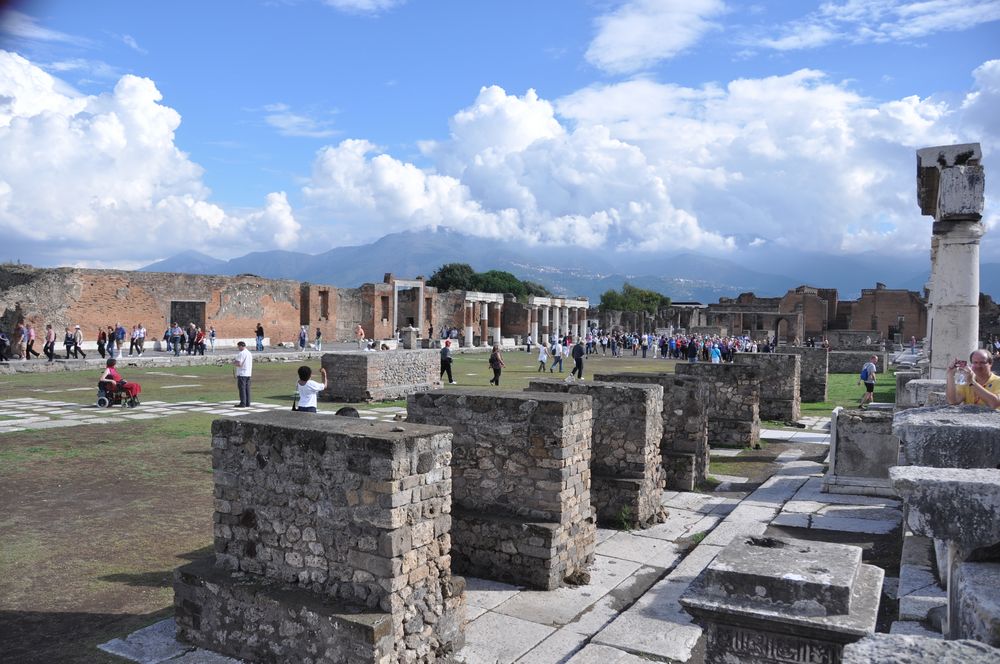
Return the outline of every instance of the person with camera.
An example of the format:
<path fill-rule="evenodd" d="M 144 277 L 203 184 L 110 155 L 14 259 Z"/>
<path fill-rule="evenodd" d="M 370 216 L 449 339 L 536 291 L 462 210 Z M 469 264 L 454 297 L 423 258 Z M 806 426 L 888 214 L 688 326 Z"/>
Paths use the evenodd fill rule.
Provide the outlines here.
<path fill-rule="evenodd" d="M 951 363 L 946 371 L 946 399 L 950 405 L 968 404 L 985 406 L 994 409 L 1000 409 L 1000 377 L 992 372 L 992 359 L 988 351 L 981 349 L 971 352 L 969 362 L 956 359 Z"/>

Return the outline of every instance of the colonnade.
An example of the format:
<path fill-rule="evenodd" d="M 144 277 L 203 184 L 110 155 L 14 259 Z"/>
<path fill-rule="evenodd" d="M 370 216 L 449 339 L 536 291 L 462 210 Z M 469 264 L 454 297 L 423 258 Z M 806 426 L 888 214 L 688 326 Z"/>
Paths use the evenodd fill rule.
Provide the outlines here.
<path fill-rule="evenodd" d="M 499 294 L 467 292 L 464 307 L 464 339 L 463 346 L 468 347 L 474 346 L 477 325 L 480 339 L 480 345 L 484 347 L 500 344 L 501 334 L 501 318 L 503 303 L 503 296 Z M 476 308 L 478 304 L 478 320 Z"/>
<path fill-rule="evenodd" d="M 553 335 L 560 338 L 570 335 L 576 340 L 586 328 L 586 319 L 589 301 L 580 299 L 569 300 L 560 298 L 530 297 L 529 302 L 528 328 L 525 332 L 538 342 L 547 341 Z"/>

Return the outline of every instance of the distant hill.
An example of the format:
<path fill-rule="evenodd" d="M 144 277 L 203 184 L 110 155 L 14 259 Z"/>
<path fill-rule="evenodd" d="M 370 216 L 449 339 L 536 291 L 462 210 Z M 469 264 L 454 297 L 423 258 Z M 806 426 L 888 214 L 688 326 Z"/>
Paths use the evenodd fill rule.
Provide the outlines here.
<path fill-rule="evenodd" d="M 499 269 L 542 284 L 558 295 L 583 296 L 596 302 L 604 291 L 630 283 L 662 293 L 676 300 L 712 301 L 750 291 L 760 296 L 779 296 L 798 285 L 837 288 L 841 299 L 855 299 L 863 288 L 871 288 L 879 281 L 890 287 L 921 291 L 929 270 L 926 259 L 915 257 L 888 257 L 872 253 L 848 256 L 826 255 L 772 247 L 738 250 L 725 258 L 688 252 L 668 253 L 622 252 L 544 245 L 529 246 L 516 242 L 481 238 L 445 230 L 391 233 L 369 244 L 335 248 L 317 255 L 279 250 L 252 253 L 226 261 L 191 250 L 140 268 L 144 271 L 159 271 L 232 275 L 245 273 L 353 288 L 367 282 L 380 282 L 388 271 L 402 277 L 428 276 L 448 262 L 466 262 L 478 271 Z M 982 291 L 1000 296 L 1000 263 L 985 263 L 981 270 Z"/>

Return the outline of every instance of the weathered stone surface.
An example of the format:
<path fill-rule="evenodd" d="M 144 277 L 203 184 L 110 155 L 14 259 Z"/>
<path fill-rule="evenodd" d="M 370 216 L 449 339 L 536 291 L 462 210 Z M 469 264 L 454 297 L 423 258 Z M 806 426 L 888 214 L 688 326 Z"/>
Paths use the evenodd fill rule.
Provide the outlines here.
<path fill-rule="evenodd" d="M 845 373 L 859 375 L 862 368 L 869 360 L 872 355 L 878 356 L 878 370 L 877 379 L 886 379 L 883 373 L 888 365 L 888 354 L 882 351 L 861 350 L 855 351 L 847 351 L 831 350 L 829 354 L 829 373 Z"/>
<path fill-rule="evenodd" d="M 911 403 L 908 397 L 909 394 L 906 389 L 907 384 L 912 381 L 920 379 L 923 374 L 919 371 L 897 371 L 895 375 L 896 385 L 896 402 L 895 404 L 898 409 L 917 407 L 924 404 Z"/>
<path fill-rule="evenodd" d="M 947 641 L 916 636 L 875 634 L 847 646 L 843 649 L 842 664 L 994 664 L 1000 660 L 1000 650 L 975 641 Z"/>
<path fill-rule="evenodd" d="M 944 392 L 946 385 L 946 381 L 939 379 L 914 378 L 905 383 L 902 398 L 897 393 L 897 400 L 901 399 L 903 407 L 908 408 L 915 408 L 931 405 L 932 395 L 938 392 Z"/>
<path fill-rule="evenodd" d="M 663 388 L 662 435 L 660 447 L 667 489 L 692 492 L 697 485 L 706 479 L 709 459 L 708 422 L 706 407 L 707 387 L 695 377 L 664 373 L 622 373 L 618 374 L 595 374 L 594 381 L 640 384 L 655 384 Z"/>
<path fill-rule="evenodd" d="M 907 410 L 896 414 L 893 421 L 893 433 L 900 439 L 906 463 L 917 466 L 929 466 L 943 468 L 996 468 L 1000 462 L 1000 412 L 977 406 L 935 406 Z"/>
<path fill-rule="evenodd" d="M 708 414 L 708 437 L 711 446 L 730 447 L 750 447 L 759 440 L 760 428 L 760 406 L 761 381 L 760 370 L 751 366 L 728 364 L 694 363 L 680 363 L 675 368 L 676 374 L 694 377 L 705 386 L 705 407 Z"/>
<path fill-rule="evenodd" d="M 724 549 L 681 597 L 680 602 L 706 630 L 706 661 L 711 664 L 727 662 L 786 662 L 785 652 L 797 653 L 803 662 L 838 661 L 843 646 L 874 632 L 883 577 L 881 568 L 861 564 L 861 551 L 859 547 L 779 538 L 752 538 L 734 542 Z"/>
<path fill-rule="evenodd" d="M 213 422 L 212 448 L 215 491 L 215 565 L 207 559 L 182 567 L 175 575 L 175 605 L 179 640 L 250 660 L 266 659 L 276 652 L 283 661 L 381 661 L 387 657 L 414 662 L 431 661 L 460 645 L 464 603 L 462 578 L 450 575 L 451 433 L 447 429 L 411 424 L 399 425 L 342 418 L 308 418 L 282 411 Z"/>
<path fill-rule="evenodd" d="M 917 151 L 917 197 L 922 214 L 932 216 L 937 220 L 955 219 L 968 220 L 977 220 L 981 218 L 984 204 L 984 177 L 982 167 L 979 163 L 982 158 L 981 148 L 978 143 L 971 143 L 924 148 Z"/>
<path fill-rule="evenodd" d="M 454 431 L 452 465 L 455 512 L 452 555 L 456 569 L 477 576 L 549 589 L 557 587 L 565 578 L 585 570 L 594 557 L 595 526 L 591 505 L 591 468 L 592 399 L 587 395 L 464 389 L 411 394 L 407 401 L 408 422 L 447 425 Z"/>
<path fill-rule="evenodd" d="M 888 478 L 889 468 L 898 464 L 899 454 L 899 442 L 892 432 L 893 415 L 890 411 L 849 409 L 838 407 L 831 417 L 831 437 L 830 470 L 824 478 L 824 490 L 829 491 L 833 486 L 841 493 L 856 493 L 860 495 L 879 495 L 891 488 Z"/>
<path fill-rule="evenodd" d="M 970 639 L 986 643 L 995 647 L 1000 647 L 1000 562 L 981 563 L 977 562 L 966 562 L 958 565 L 953 581 L 956 585 L 956 595 L 958 600 L 957 615 L 958 619 L 957 638 Z"/>
<path fill-rule="evenodd" d="M 322 365 L 327 371 L 330 386 L 323 394 L 328 400 L 342 402 L 356 402 L 401 399 L 412 393 L 441 388 L 439 351 L 431 350 L 398 350 L 390 352 L 370 352 L 354 351 L 323 354 Z"/>
<path fill-rule="evenodd" d="M 758 368 L 761 381 L 759 415 L 762 419 L 794 422 L 799 419 L 801 412 L 801 396 L 800 391 L 802 358 L 796 354 L 772 353 L 735 353 L 734 364 L 752 366 Z"/>
<path fill-rule="evenodd" d="M 965 553 L 1000 543 L 1000 469 L 966 469 L 908 466 L 890 468 L 890 476 L 894 487 L 906 504 L 908 525 L 915 533 L 953 542 Z"/>
<path fill-rule="evenodd" d="M 660 447 L 662 432 L 663 387 L 654 384 L 644 385 L 595 381 L 567 383 L 561 380 L 532 380 L 527 391 L 590 395 L 593 405 L 591 469 L 592 478 L 591 499 L 598 523 L 619 527 L 626 526 L 646 527 L 657 520 L 661 512 L 660 501 L 664 484 Z"/>
<path fill-rule="evenodd" d="M 829 366 L 829 352 L 826 348 L 788 346 L 782 348 L 781 352 L 800 355 L 801 359 L 800 389 L 801 401 L 806 402 L 823 402 L 827 400 Z"/>

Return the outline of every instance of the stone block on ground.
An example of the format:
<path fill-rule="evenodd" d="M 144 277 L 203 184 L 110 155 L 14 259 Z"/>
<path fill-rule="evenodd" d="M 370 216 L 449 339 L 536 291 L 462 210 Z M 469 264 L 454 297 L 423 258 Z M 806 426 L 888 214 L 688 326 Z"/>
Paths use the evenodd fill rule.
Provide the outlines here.
<path fill-rule="evenodd" d="M 590 395 L 593 404 L 591 470 L 591 500 L 598 523 L 619 527 L 645 527 L 660 519 L 664 476 L 660 448 L 662 429 L 663 389 L 659 386 L 595 381 L 567 383 L 561 380 L 532 380 L 527 391 Z"/>
<path fill-rule="evenodd" d="M 973 405 L 959 406 L 936 406 L 910 409 L 896 414 L 893 423 L 893 432 L 901 442 L 905 460 L 908 465 L 947 468 L 996 468 L 1000 463 L 1000 412 Z"/>
<path fill-rule="evenodd" d="M 322 356 L 322 365 L 327 371 L 330 387 L 322 394 L 327 400 L 339 402 L 365 402 L 401 399 L 412 393 L 441 388 L 439 351 L 414 349 L 405 350 L 369 352 L 355 351 L 327 353 Z"/>
<path fill-rule="evenodd" d="M 831 445 L 829 470 L 823 479 L 824 490 L 829 491 L 834 487 L 838 493 L 855 493 L 861 495 L 884 495 L 892 493 L 888 473 L 889 468 L 899 464 L 899 441 L 892 433 L 893 416 L 891 412 L 876 410 L 844 409 L 838 406 L 831 417 Z"/>
<path fill-rule="evenodd" d="M 474 576 L 550 589 L 560 586 L 566 578 L 581 575 L 593 559 L 596 529 L 591 506 L 591 468 L 592 401 L 589 396 L 576 394 L 463 389 L 411 394 L 407 401 L 408 422 L 449 426 L 454 433 L 451 466 L 455 521 L 452 528 L 452 556 L 456 570 Z"/>
<path fill-rule="evenodd" d="M 908 408 L 916 407 L 922 404 L 911 403 L 909 399 L 910 392 L 906 390 L 906 386 L 910 381 L 920 379 L 923 374 L 919 371 L 897 371 L 895 374 L 896 390 L 896 398 L 895 402 L 896 408 L 901 410 Z"/>
<path fill-rule="evenodd" d="M 899 664 L 903 661 L 907 664 L 994 664 L 1000 660 L 1000 650 L 975 641 L 948 641 L 935 638 L 901 635 L 875 634 L 847 646 L 843 649 L 842 664 Z"/>
<path fill-rule="evenodd" d="M 735 353 L 734 364 L 752 366 L 758 368 L 761 382 L 759 410 L 760 419 L 795 422 L 801 415 L 801 369 L 802 359 L 798 354 L 775 353 Z"/>
<path fill-rule="evenodd" d="M 802 402 L 823 402 L 827 401 L 829 365 L 829 350 L 822 348 L 789 346 L 782 348 L 782 353 L 793 353 L 801 356 L 801 371 L 800 390 Z"/>
<path fill-rule="evenodd" d="M 706 479 L 709 461 L 708 426 L 706 403 L 707 388 L 696 378 L 665 373 L 595 374 L 594 381 L 659 385 L 663 389 L 662 436 L 660 445 L 661 459 L 666 478 L 666 487 L 671 490 L 692 491 Z"/>
<path fill-rule="evenodd" d="M 676 374 L 696 378 L 705 388 L 705 406 L 708 417 L 708 436 L 710 446 L 731 447 L 751 447 L 759 440 L 760 422 L 761 375 L 758 368 L 744 365 L 700 363 L 678 363 L 675 368 Z"/>
<path fill-rule="evenodd" d="M 970 639 L 988 644 L 995 647 L 1000 647 L 1000 562 L 966 562 L 958 565 L 953 582 L 956 584 L 955 593 L 958 602 L 957 613 L 958 622 L 956 637 L 962 639 Z"/>

